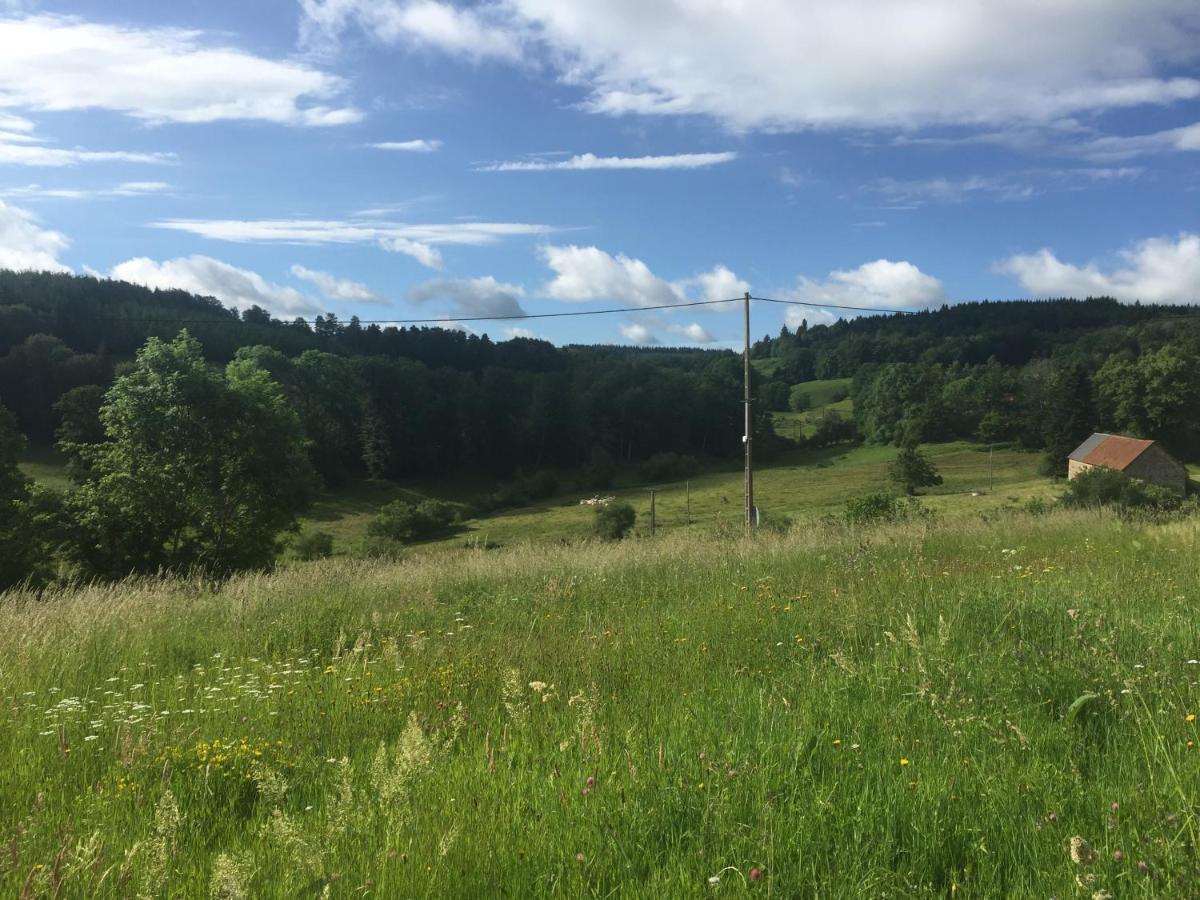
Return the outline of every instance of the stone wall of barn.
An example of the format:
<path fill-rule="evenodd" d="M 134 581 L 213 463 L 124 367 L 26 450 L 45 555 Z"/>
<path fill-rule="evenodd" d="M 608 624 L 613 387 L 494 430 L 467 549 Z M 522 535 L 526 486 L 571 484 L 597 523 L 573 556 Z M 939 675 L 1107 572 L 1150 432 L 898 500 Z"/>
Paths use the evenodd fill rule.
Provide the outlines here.
<path fill-rule="evenodd" d="M 1082 473 L 1094 467 L 1078 460 L 1068 460 L 1068 479 L 1070 480 L 1075 478 Z"/>
<path fill-rule="evenodd" d="M 1182 496 L 1186 491 L 1188 477 L 1186 468 L 1155 443 L 1145 451 L 1125 469 L 1126 474 L 1152 484 L 1160 485 Z"/>

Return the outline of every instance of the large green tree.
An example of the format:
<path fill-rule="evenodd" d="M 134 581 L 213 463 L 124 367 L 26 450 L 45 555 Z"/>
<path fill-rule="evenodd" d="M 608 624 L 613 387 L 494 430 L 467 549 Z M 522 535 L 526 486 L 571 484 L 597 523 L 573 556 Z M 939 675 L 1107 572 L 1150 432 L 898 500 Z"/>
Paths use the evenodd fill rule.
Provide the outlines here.
<path fill-rule="evenodd" d="M 24 504 L 28 495 L 26 478 L 17 466 L 18 457 L 24 446 L 24 438 L 17 427 L 16 419 L 8 409 L 0 404 L 0 589 L 14 585 L 28 574 L 30 546 L 25 527 Z"/>
<path fill-rule="evenodd" d="M 92 475 L 68 500 L 75 531 L 70 544 L 75 560 L 87 574 L 112 577 L 163 570 L 196 569 L 217 574 L 269 565 L 276 555 L 279 533 L 295 527 L 297 514 L 310 502 L 315 482 L 301 422 L 268 372 L 251 359 L 236 359 L 222 371 L 205 363 L 200 344 L 185 331 L 169 343 L 152 337 L 138 354 L 132 370 L 115 381 L 99 413 L 107 440 L 81 448 Z"/>

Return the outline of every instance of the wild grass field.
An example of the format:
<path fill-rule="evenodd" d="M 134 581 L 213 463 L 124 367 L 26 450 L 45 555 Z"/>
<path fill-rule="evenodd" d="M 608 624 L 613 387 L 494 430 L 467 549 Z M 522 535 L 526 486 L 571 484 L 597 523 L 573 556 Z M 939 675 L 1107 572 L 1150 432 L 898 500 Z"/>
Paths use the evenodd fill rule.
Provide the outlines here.
<path fill-rule="evenodd" d="M 745 538 L 681 531 L 618 543 L 416 553 L 400 562 L 329 560 L 223 583 L 149 580 L 34 597 L 0 596 L 0 849 L 0 893 L 28 897 L 532 897 L 1093 897 L 1196 897 L 1200 891 L 1200 577 L 1197 522 L 1137 526 L 1095 512 L 919 522 L 856 532 L 825 526 Z"/>

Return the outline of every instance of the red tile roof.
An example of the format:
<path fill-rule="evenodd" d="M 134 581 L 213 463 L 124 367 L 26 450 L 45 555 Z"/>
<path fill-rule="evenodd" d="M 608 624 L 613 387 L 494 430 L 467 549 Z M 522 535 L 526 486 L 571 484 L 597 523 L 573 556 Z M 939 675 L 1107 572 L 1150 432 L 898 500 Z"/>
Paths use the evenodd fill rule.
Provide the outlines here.
<path fill-rule="evenodd" d="M 1090 465 L 1107 467 L 1118 471 L 1123 470 L 1131 464 L 1155 442 L 1151 440 L 1138 439 L 1115 435 L 1108 435 L 1086 454 L 1080 461 Z"/>

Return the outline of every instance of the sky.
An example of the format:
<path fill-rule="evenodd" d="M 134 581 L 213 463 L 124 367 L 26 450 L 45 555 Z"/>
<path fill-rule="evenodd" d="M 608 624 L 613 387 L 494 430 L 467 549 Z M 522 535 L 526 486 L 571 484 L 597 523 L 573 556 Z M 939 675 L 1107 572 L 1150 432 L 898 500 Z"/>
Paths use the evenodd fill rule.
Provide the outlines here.
<path fill-rule="evenodd" d="M 1195 0 L 411 0 L 88 0 L 0 0 L 0 268 L 70 271 L 204 293 L 242 310 L 256 303 L 284 319 L 330 312 L 370 320 L 449 318 L 496 339 L 529 335 L 554 341 L 707 346 L 740 345 L 740 305 L 645 309 L 752 294 L 815 306 L 754 305 L 754 335 L 851 314 L 836 306 L 914 310 L 985 298 L 1110 295 L 1126 302 L 1200 303 L 1200 4 Z M 482 316 L 572 311 L 627 306 L 630 314 L 486 323 L 458 321 Z"/>

